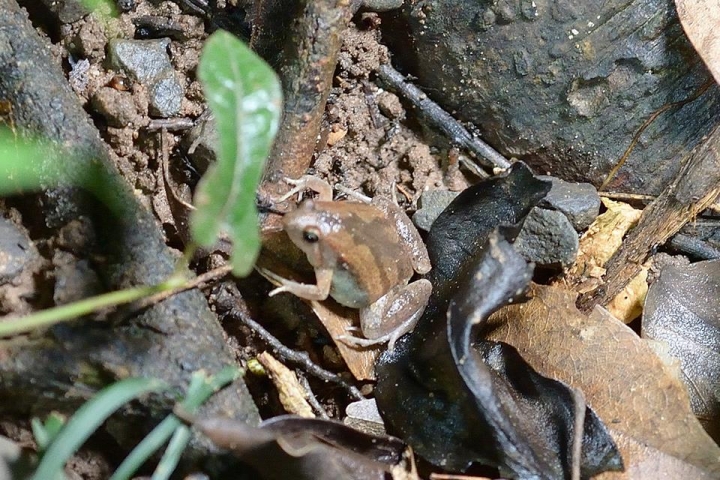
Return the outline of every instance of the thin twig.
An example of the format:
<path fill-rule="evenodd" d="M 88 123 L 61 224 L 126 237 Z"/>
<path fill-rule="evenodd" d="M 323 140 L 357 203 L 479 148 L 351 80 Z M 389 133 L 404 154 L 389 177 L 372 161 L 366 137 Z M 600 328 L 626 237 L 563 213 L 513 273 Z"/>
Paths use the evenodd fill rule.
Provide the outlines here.
<path fill-rule="evenodd" d="M 311 406 L 313 408 L 320 418 L 326 419 L 330 418 L 325 410 L 316 397 L 305 375 L 300 372 L 295 372 L 299 382 L 303 387 L 307 393 L 306 399 Z"/>
<path fill-rule="evenodd" d="M 308 373 L 324 381 L 334 383 L 346 389 L 352 397 L 358 400 L 366 399 L 357 388 L 349 383 L 340 376 L 321 367 L 313 362 L 307 353 L 293 350 L 287 347 L 257 322 L 253 320 L 236 286 L 232 283 L 227 283 L 226 287 L 231 301 L 224 301 L 218 296 L 217 305 L 225 310 L 227 315 L 236 319 L 256 333 L 267 345 L 273 349 L 275 354 L 284 361 L 293 363 L 299 366 Z"/>
<path fill-rule="evenodd" d="M 139 310 L 158 303 L 172 296 L 187 290 L 193 289 L 205 284 L 223 277 L 232 271 L 232 267 L 229 265 L 225 265 L 211 270 L 194 278 L 189 280 L 179 287 L 150 296 L 140 301 L 135 303 L 135 309 Z"/>
<path fill-rule="evenodd" d="M 428 98 L 426 94 L 414 85 L 405 81 L 404 76 L 386 63 L 378 68 L 378 77 L 386 86 L 400 94 L 414 105 L 426 120 L 433 126 L 439 129 L 455 144 L 473 153 L 477 158 L 486 160 L 485 166 L 492 167 L 508 168 L 511 164 L 505 157 L 481 140 L 472 135 L 468 130 L 437 104 Z"/>
<path fill-rule="evenodd" d="M 701 96 L 709 87 L 715 83 L 712 77 L 707 81 L 691 96 L 680 101 L 664 105 L 650 115 L 650 116 L 639 128 L 634 135 L 629 145 L 621 157 L 608 174 L 598 190 L 602 190 L 607 187 L 619 170 L 625 163 L 638 142 L 645 129 L 655 121 L 660 114 L 672 108 L 682 106 L 695 100 Z"/>
<path fill-rule="evenodd" d="M 151 119 L 146 128 L 150 131 L 155 131 L 165 129 L 169 131 L 180 131 L 190 129 L 195 125 L 195 121 L 186 117 L 181 117 L 179 118 L 157 119 Z"/>

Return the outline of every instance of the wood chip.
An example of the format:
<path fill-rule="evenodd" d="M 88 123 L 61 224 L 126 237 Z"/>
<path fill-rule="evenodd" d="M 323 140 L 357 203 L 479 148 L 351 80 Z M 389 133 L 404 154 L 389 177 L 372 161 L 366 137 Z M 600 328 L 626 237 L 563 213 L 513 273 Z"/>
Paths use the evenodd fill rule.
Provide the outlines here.
<path fill-rule="evenodd" d="M 294 372 L 293 372 L 267 352 L 262 352 L 257 358 L 267 372 L 269 377 L 275 386 L 278 392 L 280 401 L 284 408 L 288 413 L 295 414 L 307 418 L 315 418 L 315 415 L 305 398 L 307 393 L 298 380 Z"/>

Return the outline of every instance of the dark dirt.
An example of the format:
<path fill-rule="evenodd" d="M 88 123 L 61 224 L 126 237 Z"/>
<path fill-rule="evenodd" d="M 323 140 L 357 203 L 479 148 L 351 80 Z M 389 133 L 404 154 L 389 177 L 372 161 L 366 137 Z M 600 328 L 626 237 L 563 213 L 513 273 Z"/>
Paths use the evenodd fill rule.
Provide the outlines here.
<path fill-rule="evenodd" d="M 208 33 L 201 18 L 182 13 L 173 2 L 139 2 L 135 10 L 110 21 L 93 14 L 61 27 L 51 49 L 55 60 L 63 67 L 72 88 L 113 152 L 117 167 L 145 206 L 157 215 L 164 228 L 168 242 L 180 250 L 182 246 L 161 177 L 163 152 L 169 153 L 169 167 L 180 184 L 172 187 L 187 192 L 194 187 L 199 176 L 184 159 L 185 151 L 180 146 L 185 130 L 167 133 L 161 143 L 160 132 L 147 129 L 152 120 L 146 87 L 111 68 L 106 54 L 108 38 L 137 38 L 146 26 L 163 26 L 171 39 L 168 50 L 172 65 L 183 80 L 185 92 L 178 118 L 196 119 L 204 110 L 202 90 L 194 75 L 203 42 Z M 329 181 L 372 196 L 397 194 L 402 205 L 413 210 L 421 192 L 428 189 L 462 189 L 468 184 L 455 163 L 448 169 L 447 152 L 430 146 L 407 124 L 405 110 L 396 95 L 381 90 L 372 82 L 371 71 L 388 59 L 387 49 L 381 45 L 376 23 L 366 20 L 352 27 L 346 33 L 334 84 L 327 106 L 320 146 L 311 171 Z M 0 307 L 3 313 L 20 314 L 85 297 L 104 290 L 85 254 L 93 245 L 92 228 L 75 219 L 55 232 L 37 228 L 29 233 L 28 247 L 31 252 L 21 274 L 0 287 Z M 318 324 L 308 324 L 286 339 L 292 348 L 309 351 L 316 362 L 333 371 L 343 371 L 343 363 L 333 346 L 316 342 L 322 335 Z M 98 479 L 107 477 L 108 463 L 98 451 L 82 450 L 69 465 L 71 478 Z M 264 348 L 247 329 L 227 325 L 226 341 L 242 364 Z M 266 381 L 250 379 L 248 383 L 264 415 L 281 413 L 274 391 Z M 332 415 L 339 415 L 344 403 L 342 392 L 330 391 L 321 383 L 310 379 L 317 395 Z M 27 235 L 22 216 L 17 209 L 3 205 L 4 216 Z M 2 429 L 5 434 L 30 446 L 28 430 L 19 427 Z M 13 199 L 26 212 L 33 212 L 25 203 L 33 199 Z M 282 337 L 286 327 L 276 321 L 274 333 Z"/>
<path fill-rule="evenodd" d="M 188 128 L 205 110 L 202 88 L 194 75 L 202 46 L 209 32 L 204 19 L 184 12 L 173 2 L 136 1 L 136 9 L 109 20 L 92 13 L 51 33 L 38 28 L 51 41 L 54 60 L 61 65 L 75 94 L 114 153 L 115 164 L 135 194 L 163 227 L 166 242 L 180 254 L 187 232 L 170 195 L 189 201 L 200 174 L 188 159 Z M 458 166 L 458 153 L 444 141 L 428 136 L 417 123 L 413 112 L 394 94 L 377 87 L 372 71 L 390 58 L 379 28 L 381 16 L 362 12 L 343 35 L 343 43 L 310 173 L 367 195 L 397 195 L 400 204 L 410 212 L 415 210 L 422 191 L 437 189 L 461 191 L 474 179 Z M 0 285 L 0 313 L 22 314 L 103 291 L 102 280 L 96 276 L 86 254 L 96 244 L 92 227 L 78 218 L 55 230 L 37 225 L 35 198 L 21 197 L 0 203 L 0 212 L 23 235 L 28 236 L 27 254 L 21 274 Z M 154 128 L 147 87 L 112 68 L 106 54 L 109 39 L 169 38 L 168 56 L 185 89 L 175 127 L 164 133 Z M 256 319 L 293 349 L 307 351 L 314 361 L 333 372 L 343 372 L 346 366 L 305 303 L 283 296 L 266 303 L 269 284 L 255 274 L 237 283 Z M 230 353 L 242 364 L 267 347 L 248 328 L 227 321 L 223 334 Z M 89 449 L 81 451 L 70 464 L 71 478 L 105 479 L 111 463 L 91 442 Z M 267 379 L 250 377 L 247 382 L 263 417 L 281 413 L 276 393 Z M 331 416 L 339 416 L 348 400 L 344 391 L 309 377 L 315 393 Z M 0 432 L 33 449 L 26 418 L 0 421 Z M 195 268 L 199 274 L 221 263 L 225 254 L 219 253 L 196 259 Z M 167 186 L 163 174 L 163 156 L 167 157 L 172 184 Z M 221 293 L 219 288 L 205 290 L 212 307 Z M 365 384 L 363 393 L 371 392 L 372 384 Z M 311 322 L 298 321 L 306 316 Z"/>

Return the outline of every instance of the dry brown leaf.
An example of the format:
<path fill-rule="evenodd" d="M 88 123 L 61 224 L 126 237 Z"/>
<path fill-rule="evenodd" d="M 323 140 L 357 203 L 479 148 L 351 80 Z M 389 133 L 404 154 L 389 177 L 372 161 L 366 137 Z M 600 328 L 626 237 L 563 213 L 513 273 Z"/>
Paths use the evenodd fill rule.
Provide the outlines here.
<path fill-rule="evenodd" d="M 714 77 L 716 82 L 720 84 L 720 38 L 717 31 L 720 24 L 720 0 L 675 0 L 679 18 L 685 32 L 690 41 Z"/>
<path fill-rule="evenodd" d="M 374 367 L 376 358 L 386 346 L 382 345 L 364 348 L 353 346 L 349 346 L 341 341 L 335 341 L 337 337 L 348 334 L 348 328 L 357 327 L 360 323 L 358 310 L 344 307 L 331 300 L 321 302 L 311 301 L 311 307 L 335 343 L 348 368 L 355 378 L 362 381 L 375 380 Z"/>
<path fill-rule="evenodd" d="M 588 403 L 607 425 L 621 450 L 627 472 L 619 474 L 604 474 L 603 479 L 704 478 L 700 476 L 655 476 L 656 471 L 673 468 L 675 472 L 701 470 L 716 478 L 720 476 L 720 449 L 706 433 L 692 413 L 685 387 L 644 341 L 626 326 L 602 309 L 596 309 L 588 318 L 575 307 L 576 294 L 556 287 L 533 286 L 534 297 L 527 303 L 507 307 L 491 317 L 487 338 L 508 343 L 516 347 L 524 358 L 542 374 L 568 383 L 583 392 Z"/>
<path fill-rule="evenodd" d="M 298 415 L 305 418 L 314 418 L 316 417 L 306 399 L 307 393 L 293 372 L 267 352 L 264 352 L 257 356 L 258 361 L 262 364 L 276 388 L 278 392 L 279 399 L 286 412 Z"/>
<path fill-rule="evenodd" d="M 608 305 L 607 310 L 616 318 L 627 324 L 631 322 L 642 314 L 644 301 L 648 291 L 647 279 L 649 268 L 644 265 L 639 273 L 628 284 Z"/>
<path fill-rule="evenodd" d="M 607 198 L 602 198 L 603 203 L 608 210 L 597 218 L 580 239 L 577 260 L 564 279 L 570 285 L 577 286 L 589 279 L 596 278 L 605 273 L 602 268 L 620 246 L 624 235 L 632 226 L 636 224 L 642 212 L 624 203 L 611 200 Z"/>
<path fill-rule="evenodd" d="M 345 137 L 349 130 L 341 128 L 336 129 L 338 130 L 332 130 L 328 133 L 327 138 L 327 145 L 332 146 L 338 142 Z"/>

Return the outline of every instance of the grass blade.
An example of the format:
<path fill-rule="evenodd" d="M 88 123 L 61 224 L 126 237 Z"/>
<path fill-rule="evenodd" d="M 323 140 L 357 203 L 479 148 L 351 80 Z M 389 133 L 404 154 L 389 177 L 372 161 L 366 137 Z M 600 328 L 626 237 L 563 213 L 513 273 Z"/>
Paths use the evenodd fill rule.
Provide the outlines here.
<path fill-rule="evenodd" d="M 62 473 L 65 463 L 80 447 L 95 430 L 114 412 L 123 405 L 131 400 L 151 391 L 159 391 L 167 388 L 164 383 L 156 379 L 136 378 L 130 378 L 116 383 L 103 389 L 90 400 L 80 407 L 56 437 L 43 456 L 38 468 L 32 478 L 34 480 L 44 480 L 57 478 L 58 474 Z"/>

